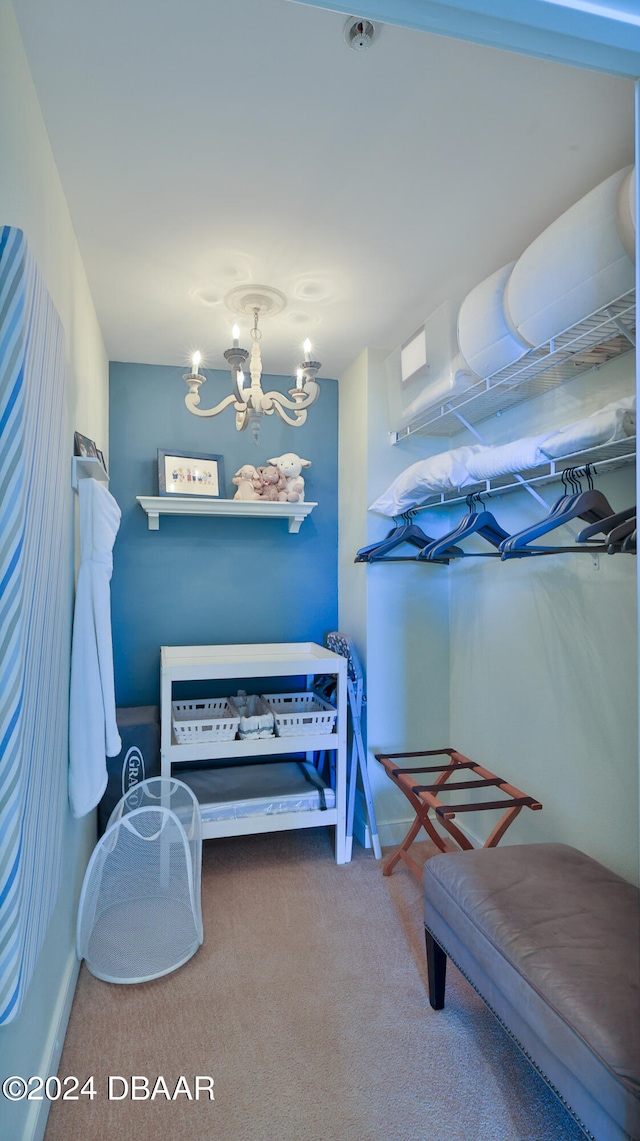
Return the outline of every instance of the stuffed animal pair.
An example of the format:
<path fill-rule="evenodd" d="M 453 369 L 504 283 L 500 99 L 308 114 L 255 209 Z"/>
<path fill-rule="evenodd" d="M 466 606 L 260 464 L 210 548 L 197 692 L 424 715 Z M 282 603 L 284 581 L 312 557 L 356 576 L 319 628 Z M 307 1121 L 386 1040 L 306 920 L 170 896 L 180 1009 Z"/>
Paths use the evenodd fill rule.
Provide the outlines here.
<path fill-rule="evenodd" d="M 301 474 L 302 469 L 311 466 L 311 461 L 303 459 L 294 453 L 286 453 L 268 461 L 268 465 L 257 468 L 250 464 L 243 465 L 233 477 L 233 483 L 238 487 L 233 499 L 250 500 L 261 500 L 273 502 L 303 502 L 305 481 Z"/>

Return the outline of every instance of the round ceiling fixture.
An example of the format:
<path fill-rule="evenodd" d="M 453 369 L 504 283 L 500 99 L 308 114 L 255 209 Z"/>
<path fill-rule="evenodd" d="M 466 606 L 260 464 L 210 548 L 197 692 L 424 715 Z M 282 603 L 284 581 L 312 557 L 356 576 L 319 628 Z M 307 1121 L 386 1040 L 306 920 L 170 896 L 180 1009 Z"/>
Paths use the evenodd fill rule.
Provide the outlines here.
<path fill-rule="evenodd" d="M 346 43 L 352 50 L 357 51 L 367 50 L 373 43 L 379 33 L 379 27 L 368 20 L 360 17 L 349 17 L 343 29 L 343 36 Z"/>
<path fill-rule="evenodd" d="M 272 287 L 261 285 L 250 285 L 246 284 L 234 287 L 225 295 L 224 302 L 231 311 L 240 315 L 247 315 L 252 316 L 257 309 L 261 317 L 274 315 L 283 311 L 287 304 L 287 299 L 282 292 Z"/>

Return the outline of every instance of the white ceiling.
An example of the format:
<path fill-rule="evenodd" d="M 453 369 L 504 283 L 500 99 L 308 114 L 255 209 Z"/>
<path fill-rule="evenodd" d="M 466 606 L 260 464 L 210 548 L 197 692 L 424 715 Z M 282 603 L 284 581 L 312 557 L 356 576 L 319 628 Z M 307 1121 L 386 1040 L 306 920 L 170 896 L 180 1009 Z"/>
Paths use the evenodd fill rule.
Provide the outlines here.
<path fill-rule="evenodd" d="M 223 367 L 233 318 L 222 300 L 229 289 L 244 282 L 274 285 L 289 298 L 285 312 L 264 322 L 263 352 L 265 372 L 290 374 L 298 364 L 303 337 L 310 336 L 324 376 L 338 376 L 364 346 L 393 349 L 445 298 L 457 305 L 468 288 L 519 253 L 554 218 L 600 180 L 633 159 L 633 87 L 632 82 L 387 25 L 369 52 L 353 53 L 342 40 L 344 15 L 279 0 L 13 0 L 111 360 L 177 365 L 199 346 L 209 367 Z"/>

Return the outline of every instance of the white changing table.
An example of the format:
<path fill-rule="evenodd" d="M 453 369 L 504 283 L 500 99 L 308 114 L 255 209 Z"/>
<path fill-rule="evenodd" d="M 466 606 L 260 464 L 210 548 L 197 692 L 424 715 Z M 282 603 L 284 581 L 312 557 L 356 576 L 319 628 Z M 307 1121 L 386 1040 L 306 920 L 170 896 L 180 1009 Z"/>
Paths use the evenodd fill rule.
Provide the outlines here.
<path fill-rule="evenodd" d="M 173 765 L 179 762 L 215 760 L 235 760 L 240 758 L 273 756 L 275 762 L 295 753 L 309 754 L 322 750 L 336 750 L 335 807 L 270 814 L 266 812 L 233 819 L 207 820 L 203 811 L 202 835 L 204 839 L 303 828 L 335 825 L 335 861 L 340 864 L 347 862 L 345 840 L 346 796 L 346 659 L 314 642 L 240 645 L 220 645 L 161 647 L 161 776 L 170 776 Z M 315 675 L 335 674 L 337 681 L 337 717 L 334 733 L 198 744 L 176 744 L 172 731 L 171 710 L 174 683 L 187 681 L 226 680 L 233 682 L 251 678 L 306 676 L 308 689 L 312 689 Z M 270 691 L 267 680 L 263 692 Z M 180 768 L 173 775 L 180 777 Z"/>

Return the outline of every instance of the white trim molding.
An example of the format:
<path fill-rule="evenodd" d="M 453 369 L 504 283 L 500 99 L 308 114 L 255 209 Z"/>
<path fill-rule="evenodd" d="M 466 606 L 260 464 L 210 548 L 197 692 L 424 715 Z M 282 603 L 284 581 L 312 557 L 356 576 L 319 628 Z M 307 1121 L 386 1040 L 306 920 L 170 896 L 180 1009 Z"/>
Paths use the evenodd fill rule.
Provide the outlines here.
<path fill-rule="evenodd" d="M 640 77 L 640 15 L 634 0 L 618 0 L 613 7 L 605 0 L 521 0 L 515 6 L 512 0 L 372 0 L 365 2 L 346 3 L 341 0 L 293 0 L 354 16 L 361 16 L 373 21 L 417 29 L 511 51 L 629 78 Z"/>

